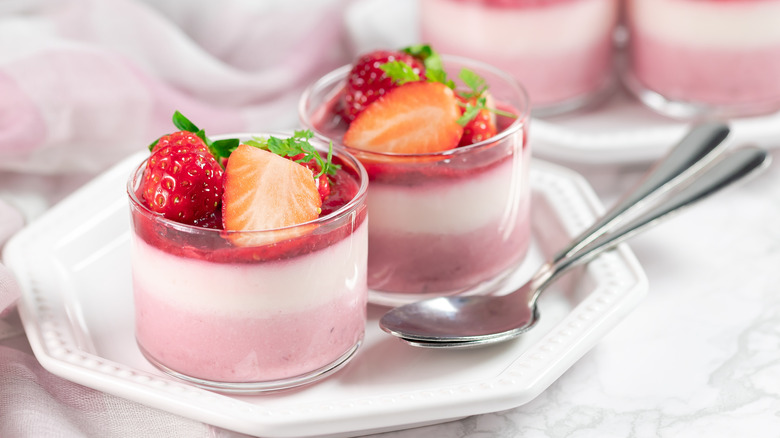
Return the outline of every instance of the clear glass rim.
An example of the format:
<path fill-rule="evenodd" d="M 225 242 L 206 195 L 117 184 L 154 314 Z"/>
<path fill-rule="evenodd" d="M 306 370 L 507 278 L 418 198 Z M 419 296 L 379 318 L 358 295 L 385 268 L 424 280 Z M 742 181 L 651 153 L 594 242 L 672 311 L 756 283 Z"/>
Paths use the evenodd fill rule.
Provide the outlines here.
<path fill-rule="evenodd" d="M 339 142 L 334 142 L 334 148 L 337 144 L 340 149 L 366 156 L 375 156 L 389 158 L 408 159 L 439 157 L 443 159 L 454 156 L 471 152 L 477 149 L 489 147 L 518 132 L 526 125 L 531 113 L 531 107 L 528 94 L 524 87 L 510 74 L 490 64 L 468 58 L 444 54 L 440 54 L 442 60 L 445 64 L 452 63 L 458 63 L 471 68 L 487 71 L 503 80 L 513 91 L 517 93 L 522 103 L 522 108 L 517 108 L 519 112 L 518 117 L 506 128 L 493 137 L 467 146 L 458 147 L 444 151 L 414 154 L 367 151 L 346 146 Z M 309 101 L 315 91 L 325 89 L 334 84 L 344 81 L 353 66 L 347 64 L 330 71 L 307 87 L 302 94 L 298 104 L 299 119 L 305 128 L 310 130 L 318 137 L 326 141 L 330 140 L 317 129 L 309 120 Z"/>
<path fill-rule="evenodd" d="M 358 209 L 359 205 L 364 204 L 368 188 L 368 175 L 363 165 L 354 156 L 344 149 L 337 149 L 334 144 L 334 155 L 347 162 L 354 168 L 358 175 L 358 180 L 359 187 L 357 192 L 351 200 L 339 209 L 329 214 L 304 223 L 278 228 L 263 230 L 230 230 L 206 228 L 174 221 L 163 216 L 151 210 L 136 195 L 136 189 L 148 161 L 148 157 L 143 160 L 134 170 L 127 179 L 126 192 L 133 207 L 148 219 L 153 220 L 177 230 L 192 233 L 214 233 L 223 236 L 239 234 L 269 234 L 306 227 L 334 222 Z M 292 136 L 292 132 L 282 131 L 270 131 L 255 133 L 237 133 L 209 136 L 213 140 L 218 140 L 238 137 L 241 141 L 254 137 L 274 136 L 283 138 Z M 312 143 L 317 149 L 327 153 L 328 147 L 321 138 L 314 137 Z"/>

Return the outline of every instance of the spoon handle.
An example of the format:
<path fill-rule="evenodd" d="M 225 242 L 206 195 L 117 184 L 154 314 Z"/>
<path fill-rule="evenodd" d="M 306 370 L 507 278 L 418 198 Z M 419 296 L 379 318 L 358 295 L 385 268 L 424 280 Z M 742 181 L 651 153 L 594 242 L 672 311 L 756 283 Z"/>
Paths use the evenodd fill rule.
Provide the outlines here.
<path fill-rule="evenodd" d="M 641 208 L 655 198 L 671 190 L 689 175 L 699 169 L 707 162 L 706 158 L 723 142 L 730 132 L 728 125 L 718 122 L 705 122 L 697 125 L 659 162 L 653 167 L 633 191 L 621 199 L 606 213 L 588 228 L 577 236 L 570 245 L 555 254 L 552 260 L 553 264 L 577 252 L 594 240 L 608 231 L 614 224 L 619 222 L 630 212 Z"/>
<path fill-rule="evenodd" d="M 746 147 L 721 155 L 694 174 L 690 174 L 676 185 L 680 188 L 623 224 L 598 236 L 576 252 L 549 265 L 546 274 L 540 279 L 537 290 L 531 300 L 532 305 L 536 301 L 542 290 L 555 279 L 570 268 L 587 262 L 603 252 L 614 247 L 621 242 L 658 223 L 672 213 L 701 200 L 735 182 L 768 165 L 771 160 L 767 151 L 756 147 Z"/>

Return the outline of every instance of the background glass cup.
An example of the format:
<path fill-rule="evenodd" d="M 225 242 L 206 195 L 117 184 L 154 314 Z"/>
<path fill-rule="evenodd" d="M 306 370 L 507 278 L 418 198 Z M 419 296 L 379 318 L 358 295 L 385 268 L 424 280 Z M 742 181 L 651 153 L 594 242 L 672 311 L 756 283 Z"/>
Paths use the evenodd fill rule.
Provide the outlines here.
<path fill-rule="evenodd" d="M 347 65 L 328 74 L 310 86 L 303 95 L 298 110 L 302 124 L 324 140 L 332 140 L 337 149 L 346 149 L 365 165 L 370 180 L 368 193 L 369 231 L 368 283 L 370 303 L 396 305 L 431 296 L 487 292 L 493 288 L 519 265 L 524 258 L 530 239 L 530 189 L 528 180 L 530 155 L 527 139 L 529 104 L 525 91 L 512 76 L 490 65 L 462 58 L 442 55 L 444 66 L 451 78 L 456 78 L 461 68 L 466 67 L 482 76 L 490 86 L 490 92 L 500 109 L 513 112 L 517 117 L 498 116 L 498 135 L 486 141 L 437 153 L 417 154 L 398 154 L 369 152 L 343 146 L 342 139 L 347 126 L 335 109 L 351 66 Z"/>
<path fill-rule="evenodd" d="M 333 158 L 354 181 L 357 196 L 339 210 L 305 224 L 268 231 L 230 231 L 202 228 L 170 221 L 148 210 L 137 194 L 146 164 L 145 160 L 129 178 L 127 187 L 131 216 L 131 256 L 135 310 L 136 339 L 141 351 L 150 362 L 167 373 L 202 387 L 228 393 L 252 393 L 292 387 L 319 380 L 344 365 L 356 352 L 363 339 L 366 320 L 367 290 L 366 282 L 367 240 L 366 204 L 367 176 L 364 169 L 354 157 L 340 150 Z M 267 240 L 272 243 L 241 247 L 230 242 L 242 239 Z M 313 139 L 312 143 L 321 151 L 327 151 L 327 147 Z M 285 133 L 270 133 L 283 139 L 292 135 Z M 228 137 L 248 138 L 254 135 L 241 134 Z"/>
<path fill-rule="evenodd" d="M 572 111 L 602 100 L 614 88 L 613 43 L 618 14 L 618 0 L 551 0 L 541 2 L 537 0 L 424 0 L 419 2 L 421 41 L 432 45 L 438 52 L 462 56 L 490 63 L 515 76 L 527 90 L 532 104 L 534 116 L 550 116 Z"/>
<path fill-rule="evenodd" d="M 733 1 L 711 0 L 628 0 L 626 6 L 629 35 L 628 67 L 623 76 L 626 86 L 647 106 L 663 114 L 680 118 L 691 118 L 704 116 L 727 117 L 761 114 L 780 110 L 780 0 L 755 0 Z"/>

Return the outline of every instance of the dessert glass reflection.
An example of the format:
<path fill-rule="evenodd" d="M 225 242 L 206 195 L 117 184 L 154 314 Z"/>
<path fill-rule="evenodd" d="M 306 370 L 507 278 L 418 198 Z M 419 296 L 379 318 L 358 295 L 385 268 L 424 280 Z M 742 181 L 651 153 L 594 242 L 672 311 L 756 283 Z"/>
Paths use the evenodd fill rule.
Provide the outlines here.
<path fill-rule="evenodd" d="M 762 114 L 780 110 L 780 0 L 629 0 L 626 6 L 629 34 L 629 65 L 624 75 L 627 86 L 646 105 L 666 115 L 682 118 L 707 116 L 728 117 Z"/>
<path fill-rule="evenodd" d="M 535 116 L 555 115 L 578 109 L 600 100 L 610 92 L 614 85 L 613 52 L 613 39 L 618 13 L 618 0 L 425 0 L 419 2 L 421 40 L 437 48 L 440 52 L 467 57 L 490 63 L 515 76 L 528 91 Z"/>
<path fill-rule="evenodd" d="M 442 56 L 444 68 L 452 78 L 465 66 L 485 79 L 498 108 L 513 115 L 497 115 L 498 135 L 484 141 L 440 152 L 412 154 L 374 152 L 347 147 L 341 142 L 348 125 L 336 109 L 351 66 L 347 65 L 324 76 L 305 91 L 299 105 L 301 124 L 323 140 L 332 141 L 337 149 L 345 149 L 364 164 L 370 180 L 367 201 L 370 216 L 368 270 L 369 301 L 380 305 L 396 305 L 432 296 L 485 293 L 493 289 L 523 261 L 530 242 L 530 200 L 529 172 L 530 150 L 527 139 L 529 104 L 525 91 L 512 76 L 490 65 L 458 57 Z"/>
<path fill-rule="evenodd" d="M 146 161 L 129 177 L 127 188 L 131 213 L 131 254 L 137 343 L 146 358 L 163 371 L 199 386 L 223 392 L 248 394 L 294 387 L 316 381 L 339 369 L 354 356 L 363 339 L 366 319 L 367 290 L 366 285 L 367 235 L 366 204 L 367 174 L 357 160 L 343 152 L 335 153 L 334 161 L 342 167 L 332 179 L 331 200 L 322 205 L 323 213 L 317 220 L 290 227 L 263 231 L 229 231 L 205 228 L 174 222 L 152 212 L 144 203 L 138 192 Z M 236 245 L 244 239 L 269 243 L 250 246 Z M 324 154 L 328 148 L 313 141 Z"/>

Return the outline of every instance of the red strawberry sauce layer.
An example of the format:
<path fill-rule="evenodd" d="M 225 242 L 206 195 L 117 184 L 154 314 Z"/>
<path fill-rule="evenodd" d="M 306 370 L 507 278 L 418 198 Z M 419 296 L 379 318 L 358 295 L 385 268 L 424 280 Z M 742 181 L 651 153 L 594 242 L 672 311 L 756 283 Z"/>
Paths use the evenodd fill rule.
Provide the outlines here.
<path fill-rule="evenodd" d="M 490 139 L 481 143 L 453 149 L 447 153 L 422 156 L 408 155 L 375 154 L 352 149 L 348 150 L 359 159 L 364 166 L 372 183 L 385 183 L 403 186 L 415 186 L 472 177 L 474 174 L 487 171 L 511 158 L 504 148 L 491 148 L 496 142 Z M 341 140 L 348 126 L 345 120 L 340 115 L 339 102 L 341 94 L 337 94 L 329 103 L 328 106 L 314 114 L 311 121 L 318 134 L 335 141 Z M 503 138 L 502 131 L 506 130 L 516 119 L 511 117 L 496 115 L 497 139 Z M 497 108 L 511 114 L 520 114 L 516 109 L 504 104 L 497 103 Z M 522 133 L 523 149 L 527 148 L 527 124 L 524 124 Z M 473 153 L 476 149 L 482 152 Z"/>
<path fill-rule="evenodd" d="M 176 223 L 156 215 L 143 206 L 144 213 L 149 219 L 135 220 L 133 225 L 136 235 L 150 245 L 170 254 L 220 263 L 249 263 L 268 262 L 287 259 L 316 251 L 329 246 L 349 236 L 366 218 L 366 209 L 364 205 L 357 210 L 352 221 L 330 221 L 320 224 L 316 221 L 309 224 L 317 224 L 315 228 L 299 237 L 256 247 L 239 247 L 234 245 L 226 238 L 224 230 L 197 227 Z M 331 176 L 331 193 L 323 202 L 320 219 L 337 212 L 355 198 L 360 188 L 359 177 L 356 171 L 345 162 L 334 156 L 333 163 L 342 165 L 335 175 Z M 133 201 L 133 209 L 139 208 Z M 140 194 L 136 194 L 136 198 L 141 199 Z"/>

